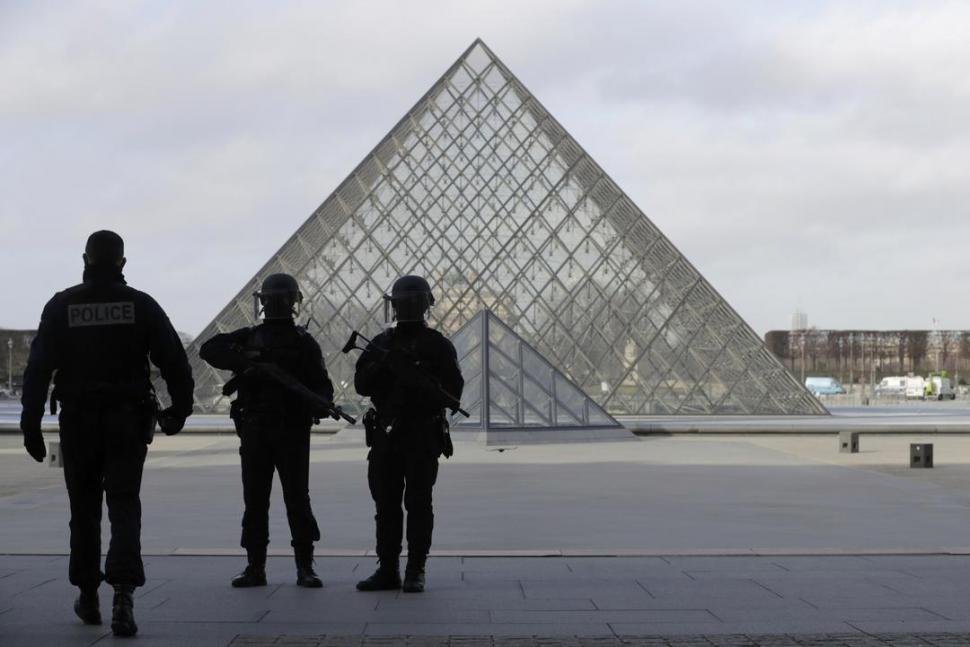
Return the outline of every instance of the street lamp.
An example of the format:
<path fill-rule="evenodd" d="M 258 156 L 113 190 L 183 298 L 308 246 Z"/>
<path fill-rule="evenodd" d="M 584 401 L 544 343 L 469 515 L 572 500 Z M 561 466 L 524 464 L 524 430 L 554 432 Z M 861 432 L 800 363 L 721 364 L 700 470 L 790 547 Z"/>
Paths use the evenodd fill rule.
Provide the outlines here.
<path fill-rule="evenodd" d="M 7 344 L 8 352 L 8 392 L 13 393 L 12 378 L 12 351 L 14 343 L 12 338 L 8 338 Z"/>
<path fill-rule="evenodd" d="M 844 346 L 844 339 L 841 335 L 838 339 L 839 359 L 839 377 L 840 383 L 844 383 L 844 354 L 843 350 Z"/>
<path fill-rule="evenodd" d="M 803 330 L 800 336 L 801 356 L 801 382 L 804 386 L 805 380 L 805 346 L 806 344 L 805 333 Z"/>

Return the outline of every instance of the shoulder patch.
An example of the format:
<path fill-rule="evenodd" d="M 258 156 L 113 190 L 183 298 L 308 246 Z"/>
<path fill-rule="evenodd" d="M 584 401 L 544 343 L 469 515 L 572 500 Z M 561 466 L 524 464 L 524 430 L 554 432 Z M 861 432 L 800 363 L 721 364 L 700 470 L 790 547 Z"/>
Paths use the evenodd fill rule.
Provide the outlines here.
<path fill-rule="evenodd" d="M 68 327 L 76 327 L 114 325 L 131 325 L 135 323 L 135 306 L 133 302 L 115 302 L 113 303 L 102 303 L 72 304 L 68 306 Z"/>

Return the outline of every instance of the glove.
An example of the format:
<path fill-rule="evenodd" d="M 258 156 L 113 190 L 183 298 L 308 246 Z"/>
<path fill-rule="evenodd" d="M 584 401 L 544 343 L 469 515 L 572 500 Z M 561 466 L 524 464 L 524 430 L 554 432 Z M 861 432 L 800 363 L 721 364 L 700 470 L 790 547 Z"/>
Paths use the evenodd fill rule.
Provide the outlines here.
<path fill-rule="evenodd" d="M 39 424 L 28 426 L 21 422 L 21 427 L 24 437 L 24 446 L 28 454 L 38 462 L 43 462 L 46 456 L 46 445 Z"/>
<path fill-rule="evenodd" d="M 158 419 L 159 427 L 165 435 L 170 436 L 178 434 L 183 429 L 186 419 L 184 415 L 176 411 L 175 407 L 168 407 L 160 412 Z"/>

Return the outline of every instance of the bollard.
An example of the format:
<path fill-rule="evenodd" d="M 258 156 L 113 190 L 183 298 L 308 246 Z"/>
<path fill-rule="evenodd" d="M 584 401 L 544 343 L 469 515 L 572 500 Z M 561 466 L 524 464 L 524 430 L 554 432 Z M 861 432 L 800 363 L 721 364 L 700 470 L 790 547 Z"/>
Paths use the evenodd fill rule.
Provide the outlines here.
<path fill-rule="evenodd" d="M 63 468 L 63 465 L 59 441 L 50 441 L 48 448 L 48 466 L 54 468 Z"/>
<path fill-rule="evenodd" d="M 910 468 L 933 468 L 933 444 L 910 444 Z"/>
<path fill-rule="evenodd" d="M 859 453 L 859 432 L 841 431 L 843 432 L 839 432 L 839 449 L 840 453 Z"/>

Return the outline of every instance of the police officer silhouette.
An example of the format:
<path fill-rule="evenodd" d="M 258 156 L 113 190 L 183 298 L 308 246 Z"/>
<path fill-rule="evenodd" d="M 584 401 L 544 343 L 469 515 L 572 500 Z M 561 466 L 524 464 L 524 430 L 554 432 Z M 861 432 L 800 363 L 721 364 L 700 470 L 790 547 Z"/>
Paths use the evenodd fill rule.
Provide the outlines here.
<path fill-rule="evenodd" d="M 446 449 L 445 406 L 457 406 L 464 385 L 453 344 L 445 337 L 427 325 L 426 316 L 435 299 L 425 278 L 405 275 L 395 282 L 390 295 L 385 297 L 393 310 L 396 325 L 375 336 L 356 363 L 355 388 L 360 395 L 369 396 L 376 411 L 364 418 L 370 427 L 371 447 L 368 457 L 368 484 L 376 509 L 376 537 L 379 566 L 371 576 L 359 582 L 356 587 L 362 591 L 401 589 L 406 592 L 422 592 L 425 586 L 425 565 L 431 545 L 434 520 L 432 494 L 438 471 L 438 458 Z M 406 529 L 408 556 L 403 584 L 400 577 L 399 562 L 404 532 L 404 515 L 401 508 L 402 500 L 407 511 Z M 442 397 L 442 392 L 450 394 L 452 399 Z"/>
<path fill-rule="evenodd" d="M 173 404 L 158 416 L 163 431 L 170 435 L 180 432 L 193 407 L 193 380 L 182 344 L 164 311 L 149 295 L 127 286 L 121 270 L 126 264 L 123 239 L 112 231 L 97 231 L 88 238 L 85 248 L 83 282 L 54 295 L 44 308 L 36 337 L 32 341 L 23 387 L 21 427 L 27 452 L 40 463 L 47 454 L 40 427 L 53 375 L 52 413 L 60 403 L 59 431 L 65 480 L 71 506 L 69 581 L 81 589 L 73 610 L 86 624 L 101 624 L 98 588 L 102 578 L 114 587 L 112 630 L 118 636 L 132 636 L 138 631 L 133 612 L 133 590 L 146 582 L 140 551 L 141 507 L 139 495 L 145 457 L 155 424 L 156 404 L 150 380 L 149 360 L 159 368 Z M 102 497 L 106 498 L 111 534 L 103 575 L 100 568 Z"/>
<path fill-rule="evenodd" d="M 287 380 L 295 380 L 327 402 L 332 402 L 333 388 L 326 370 L 319 345 L 305 329 L 293 321 L 303 297 L 295 279 L 287 274 L 274 274 L 267 277 L 254 295 L 263 314 L 263 322 L 259 325 L 217 335 L 204 343 L 200 350 L 201 357 L 215 368 L 233 371 L 232 389 L 239 389 L 231 411 L 239 433 L 244 505 L 241 544 L 247 551 L 248 563 L 244 571 L 231 580 L 232 587 L 266 586 L 265 564 L 269 539 L 268 512 L 274 471 L 279 474 L 295 557 L 298 586 L 315 588 L 323 585 L 313 568 L 313 542 L 320 540 L 320 532 L 312 511 L 308 489 L 310 432 L 313 421 L 323 414 L 291 388 L 287 388 Z"/>

